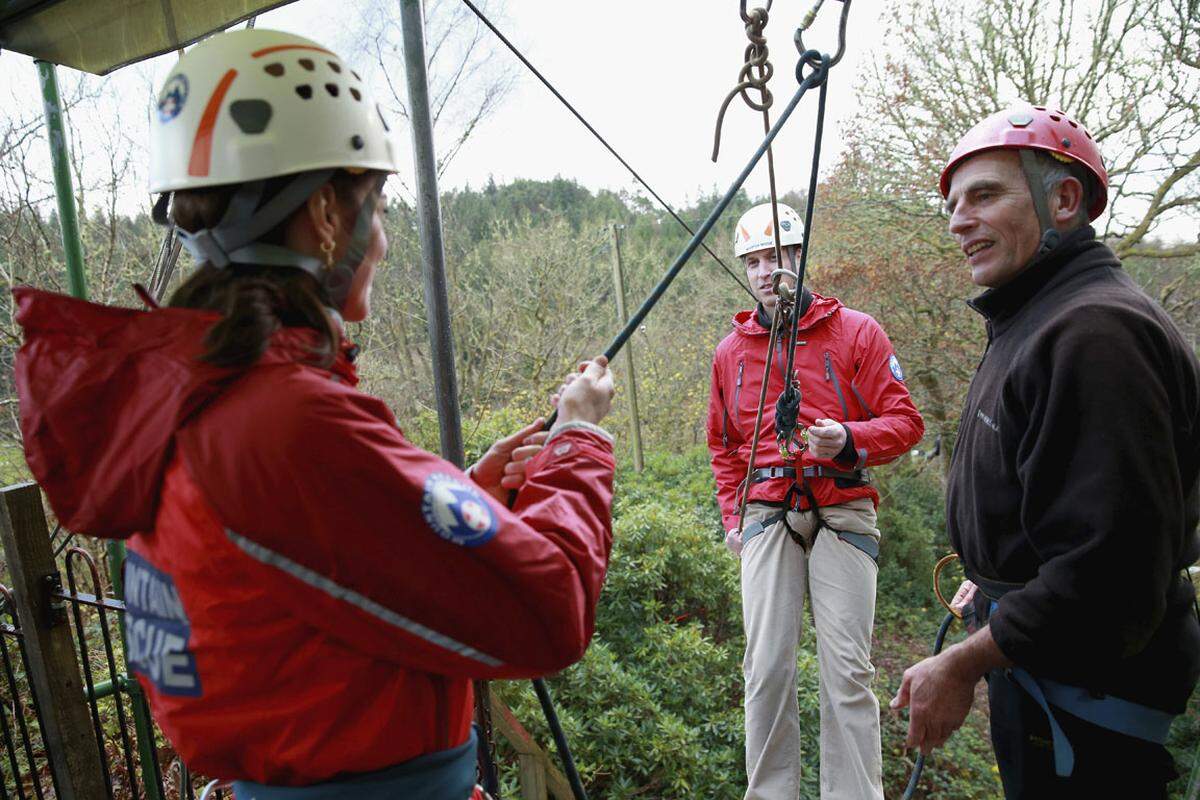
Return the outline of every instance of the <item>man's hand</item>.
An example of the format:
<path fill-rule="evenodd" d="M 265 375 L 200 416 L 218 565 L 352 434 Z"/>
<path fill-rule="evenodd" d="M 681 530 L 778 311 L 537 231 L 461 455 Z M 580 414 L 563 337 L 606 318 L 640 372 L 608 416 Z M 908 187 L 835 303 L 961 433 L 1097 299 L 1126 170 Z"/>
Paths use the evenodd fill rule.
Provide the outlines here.
<path fill-rule="evenodd" d="M 944 743 L 962 724 L 971 708 L 975 687 L 981 677 L 991 669 L 1012 666 L 991 637 L 990 629 L 985 626 L 966 640 L 933 657 L 921 661 L 904 672 L 900 688 L 889 705 L 895 712 L 907 706 L 910 710 L 907 746 L 920 749 L 925 755 Z"/>
<path fill-rule="evenodd" d="M 904 671 L 901 685 L 897 694 L 890 703 L 892 710 L 910 707 L 909 726 L 906 745 L 928 755 L 933 748 L 941 746 L 963 723 L 970 710 L 978 677 L 970 679 L 956 673 L 948 652 L 926 659 Z"/>
<path fill-rule="evenodd" d="M 964 580 L 951 601 L 950 606 L 953 611 L 957 612 L 960 617 L 966 612 L 973 602 L 978 587 L 971 580 Z"/>
<path fill-rule="evenodd" d="M 736 527 L 728 530 L 725 537 L 725 544 L 729 550 L 740 557 L 743 545 L 742 535 Z"/>
<path fill-rule="evenodd" d="M 470 474 L 474 482 L 502 503 L 506 503 L 509 491 L 519 490 L 525 481 L 525 473 L 528 462 L 541 450 L 548 435 L 543 429 L 544 419 L 540 418 L 531 424 L 513 434 L 494 443 L 478 462 L 470 468 Z"/>
<path fill-rule="evenodd" d="M 832 459 L 840 453 L 846 442 L 846 430 L 841 423 L 831 419 L 824 418 L 816 420 L 814 424 L 808 428 L 808 435 L 809 449 L 816 458 L 825 459 Z"/>

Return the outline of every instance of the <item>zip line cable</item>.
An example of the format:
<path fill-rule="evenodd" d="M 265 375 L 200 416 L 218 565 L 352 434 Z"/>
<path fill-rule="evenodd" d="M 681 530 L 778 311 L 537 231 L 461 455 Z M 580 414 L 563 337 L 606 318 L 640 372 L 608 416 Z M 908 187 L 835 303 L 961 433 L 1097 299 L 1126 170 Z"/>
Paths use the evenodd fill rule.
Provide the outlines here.
<path fill-rule="evenodd" d="M 695 232 L 680 216 L 608 142 L 520 51 L 483 13 L 471 0 L 461 0 L 522 63 L 627 170 L 635 179 L 678 223 L 688 233 L 695 236 Z M 703 248 L 740 287 L 757 302 L 752 292 L 742 281 L 740 277 L 706 244 L 702 244 Z"/>

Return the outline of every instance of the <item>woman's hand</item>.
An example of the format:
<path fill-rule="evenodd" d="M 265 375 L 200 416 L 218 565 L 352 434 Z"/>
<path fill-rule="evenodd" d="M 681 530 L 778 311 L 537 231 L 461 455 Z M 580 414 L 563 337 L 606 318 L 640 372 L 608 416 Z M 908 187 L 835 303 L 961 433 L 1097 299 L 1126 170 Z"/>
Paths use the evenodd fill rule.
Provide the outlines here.
<path fill-rule="evenodd" d="M 558 408 L 558 424 L 576 421 L 598 424 L 609 412 L 614 392 L 613 379 L 606 357 L 602 355 L 580 364 L 577 372 L 568 375 L 559 389 L 552 397 L 552 403 Z"/>
<path fill-rule="evenodd" d="M 534 422 L 511 435 L 495 442 L 481 458 L 469 471 L 474 482 L 502 503 L 507 503 L 509 492 L 519 490 L 525 481 L 525 473 L 528 462 L 541 450 L 548 435 L 547 431 L 543 430 L 545 419 L 539 418 Z"/>

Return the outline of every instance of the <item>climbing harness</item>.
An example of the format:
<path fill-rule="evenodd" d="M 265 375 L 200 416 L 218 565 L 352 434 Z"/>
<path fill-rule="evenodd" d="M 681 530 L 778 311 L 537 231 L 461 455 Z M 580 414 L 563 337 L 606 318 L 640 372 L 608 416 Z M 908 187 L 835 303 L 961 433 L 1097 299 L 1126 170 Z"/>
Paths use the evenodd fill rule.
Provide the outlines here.
<path fill-rule="evenodd" d="M 1055 716 L 1054 709 L 1058 709 L 1101 728 L 1165 746 L 1171 725 L 1177 715 L 1082 687 L 1065 684 L 1042 677 L 1036 677 L 1023 668 L 1015 667 L 1003 671 L 1003 677 L 1012 681 L 1023 689 L 1045 713 L 1051 733 L 1056 775 L 1069 778 L 1074 768 L 1074 750 Z M 934 569 L 933 585 L 935 596 L 947 610 L 935 640 L 933 656 L 941 652 L 947 631 L 955 619 L 963 620 L 970 632 L 977 630 L 998 607 L 1000 598 L 1009 592 L 1019 589 L 1024 585 L 983 578 L 966 570 L 966 576 L 987 599 L 985 616 L 976 621 L 973 606 L 963 613 L 955 609 L 945 600 L 940 589 L 940 574 L 946 566 L 959 558 L 955 553 L 940 559 Z M 911 800 L 925 763 L 925 754 L 919 754 L 902 800 Z"/>
<path fill-rule="evenodd" d="M 461 0 L 467 7 L 570 112 L 661 206 L 689 235 L 696 236 L 695 232 L 660 194 L 655 191 L 648 183 L 609 143 L 527 58 L 492 22 L 471 0 Z M 753 298 L 753 293 L 743 282 L 741 278 L 704 242 L 701 237 L 701 246 L 735 282 L 744 291 Z"/>

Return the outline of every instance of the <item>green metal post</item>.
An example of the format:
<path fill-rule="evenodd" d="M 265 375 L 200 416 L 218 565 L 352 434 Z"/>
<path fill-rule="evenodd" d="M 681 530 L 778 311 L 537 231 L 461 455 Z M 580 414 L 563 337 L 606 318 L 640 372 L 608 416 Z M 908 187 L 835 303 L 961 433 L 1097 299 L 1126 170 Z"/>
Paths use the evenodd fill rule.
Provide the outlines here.
<path fill-rule="evenodd" d="M 70 166 L 68 143 L 55 64 L 38 59 L 37 64 L 42 91 L 48 139 L 50 145 L 58 212 L 67 270 L 68 285 L 71 296 L 81 299 L 88 299 L 87 282 L 75 196 Z M 162 800 L 161 781 L 158 770 L 154 735 L 144 696 L 139 685 L 122 674 L 103 688 L 105 692 L 117 693 L 118 686 L 130 696 L 135 725 L 135 733 L 140 758 L 143 784 L 148 800 Z M 123 598 L 122 570 L 125 554 L 123 542 L 111 541 L 106 545 L 113 593 L 118 598 Z M 123 654 L 127 652 L 124 626 L 120 630 Z"/>
<path fill-rule="evenodd" d="M 50 146 L 58 211 L 67 269 L 69 291 L 74 297 L 87 300 L 87 287 L 82 248 L 73 184 L 71 175 L 69 152 L 55 65 L 38 59 L 37 63 L 42 91 L 48 139 Z"/>

